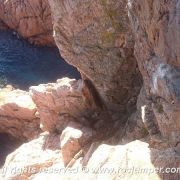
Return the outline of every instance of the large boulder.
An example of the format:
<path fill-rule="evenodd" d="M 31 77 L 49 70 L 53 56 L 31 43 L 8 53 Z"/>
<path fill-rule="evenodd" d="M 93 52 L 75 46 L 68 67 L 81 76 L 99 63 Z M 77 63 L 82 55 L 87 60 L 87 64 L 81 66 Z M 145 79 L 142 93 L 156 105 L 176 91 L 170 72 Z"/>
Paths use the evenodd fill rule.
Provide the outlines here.
<path fill-rule="evenodd" d="M 78 122 L 86 126 L 90 126 L 94 124 L 101 118 L 102 112 L 101 107 L 96 104 L 95 98 L 93 94 L 90 90 L 86 82 L 82 80 L 78 80 L 66 78 L 57 80 L 57 83 L 42 84 L 38 86 L 34 86 L 30 87 L 30 94 L 34 102 L 37 106 L 41 123 L 41 127 L 43 131 L 56 132 L 61 133 L 67 126 L 70 121 Z"/>
<path fill-rule="evenodd" d="M 92 138 L 94 137 L 96 133 L 91 128 L 85 127 L 84 127 L 80 124 L 72 122 L 70 122 L 66 128 L 62 133 L 60 138 L 60 142 L 62 151 L 63 161 L 65 166 L 69 165 L 68 164 L 74 157 L 82 148 L 82 147 L 94 139 Z"/>
<path fill-rule="evenodd" d="M 135 58 L 133 54 L 134 43 L 129 24 L 126 8 L 126 0 L 105 0 L 95 1 L 97 0 L 71 1 L 66 0 L 62 1 L 54 0 L 49 0 L 52 12 L 53 22 L 54 38 L 63 58 L 70 64 L 78 68 L 84 79 L 88 79 L 92 83 L 96 90 L 100 100 L 100 103 L 105 105 L 109 114 L 110 114 L 109 119 L 118 120 L 129 114 L 134 110 L 137 96 L 139 92 L 141 83 L 141 76 L 139 72 Z"/>
<path fill-rule="evenodd" d="M 59 167 L 63 167 L 63 164 L 61 159 L 60 142 L 59 136 L 45 132 L 38 137 L 40 138 L 35 139 L 30 142 L 24 144 L 7 157 L 4 166 L 1 170 L 1 174 L 4 180 L 13 180 L 17 179 L 21 180 L 34 179 L 35 176 L 44 172 L 47 168 L 52 166 L 54 164 L 59 163 Z"/>
<path fill-rule="evenodd" d="M 51 13 L 49 5 L 47 0 L 30 0 L 32 1 L 24 0 L 0 0 L 0 20 L 1 24 L 5 23 L 9 28 L 15 31 L 21 36 L 36 44 L 53 46 L 55 45 L 52 33 L 52 24 Z M 1 25 L 0 28 L 4 30 L 4 24 L 3 26 Z"/>
<path fill-rule="evenodd" d="M 35 105 L 30 96 L 27 92 L 13 89 L 11 86 L 7 86 L 6 88 L 0 89 L 0 132 L 9 134 L 16 138 L 24 140 L 29 139 L 29 140 L 36 136 L 40 133 L 39 118 L 36 117 L 37 109 L 36 105 Z"/>

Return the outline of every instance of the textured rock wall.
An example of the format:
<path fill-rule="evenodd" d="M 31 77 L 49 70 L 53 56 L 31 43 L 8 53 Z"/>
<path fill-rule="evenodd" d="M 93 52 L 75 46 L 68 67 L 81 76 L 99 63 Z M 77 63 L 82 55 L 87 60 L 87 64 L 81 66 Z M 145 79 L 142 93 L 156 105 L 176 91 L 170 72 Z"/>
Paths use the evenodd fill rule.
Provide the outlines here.
<path fill-rule="evenodd" d="M 9 29 L 9 28 L 1 19 L 0 21 L 0 30 L 5 31 Z"/>
<path fill-rule="evenodd" d="M 134 42 L 131 33 L 126 10 L 126 0 L 115 1 L 103 0 L 98 1 L 94 0 L 76 1 L 61 0 L 63 1 L 53 0 L 49 0 L 51 8 L 53 19 L 54 38 L 63 58 L 69 63 L 77 67 L 82 74 L 82 78 L 90 80 L 101 98 L 101 103 L 104 104 L 110 114 L 109 119 L 119 120 L 121 118 L 125 115 L 132 112 L 136 102 L 136 97 L 139 92 L 141 81 L 141 77 L 138 70 L 135 58 L 133 54 Z"/>
<path fill-rule="evenodd" d="M 41 127 L 43 131 L 56 132 L 60 134 L 66 127 L 70 121 L 78 122 L 85 126 L 93 126 L 99 119 L 103 118 L 102 111 L 101 107 L 100 107 L 95 103 L 93 95 L 88 88 L 87 84 L 82 80 L 78 80 L 66 78 L 57 80 L 57 83 L 42 84 L 42 85 L 30 87 L 30 94 L 34 102 L 37 106 L 37 109 L 40 117 Z"/>
<path fill-rule="evenodd" d="M 5 180 L 18 179 L 24 180 L 28 179 L 33 180 L 46 180 L 53 179 L 57 180 L 60 179 L 64 180 L 83 179 L 105 179 L 109 180 L 116 179 L 121 179 L 125 180 L 128 179 L 135 180 L 133 179 L 161 180 L 180 179 L 179 173 L 171 173 L 169 168 L 178 167 L 180 160 L 179 149 L 175 148 L 170 148 L 166 150 L 162 150 L 150 148 L 148 143 L 140 141 L 134 141 L 125 145 L 110 146 L 105 144 L 93 143 L 83 158 L 83 153 L 76 156 L 75 164 L 67 170 L 62 162 L 63 157 L 59 148 L 59 140 L 58 136 L 45 133 L 43 133 L 39 138 L 25 144 L 7 157 L 4 168 L 8 167 L 7 172 L 2 169 L 1 172 L 0 177 Z M 12 169 L 17 166 L 19 168 Z"/>
<path fill-rule="evenodd" d="M 179 1 L 168 1 L 158 0 L 154 1 L 150 0 L 141 0 L 139 1 L 129 0 L 129 16 L 133 29 L 135 40 L 135 54 L 138 62 L 139 68 L 143 76 L 144 88 L 144 101 L 138 109 L 142 108 L 142 116 L 145 126 L 150 134 L 151 135 L 151 139 L 154 145 L 159 145 L 165 148 L 172 146 L 179 146 L 180 136 L 180 125 L 179 121 L 180 113 L 180 65 L 179 61 L 180 57 L 179 50 L 179 33 L 180 27 L 179 23 L 180 15 L 180 5 Z"/>
<path fill-rule="evenodd" d="M 2 171 L 0 175 L 1 179 L 5 180 L 18 179 L 25 180 L 29 179 L 33 180 L 35 175 L 36 177 L 36 173 L 42 172 L 44 171 L 40 169 L 42 168 L 47 168 L 53 166 L 54 164 L 58 164 L 59 168 L 63 168 L 62 159 L 60 148 L 60 142 L 59 137 L 52 134 L 49 134 L 45 132 L 41 134 L 38 138 L 33 140 L 30 142 L 24 144 L 7 157 L 6 162 L 4 167 L 8 167 L 6 170 Z M 46 179 L 44 178 L 46 177 L 42 178 L 40 179 Z"/>
<path fill-rule="evenodd" d="M 37 136 L 41 131 L 39 125 L 39 120 L 36 116 L 37 109 L 31 98 L 27 92 L 19 90 L 15 90 L 10 86 L 5 87 L 7 88 L 1 89 L 0 90 L 0 133 L 6 133 L 11 135 L 12 136 L 22 140 L 30 140 Z"/>
<path fill-rule="evenodd" d="M 0 0 L 0 20 L 6 24 L 7 26 L 15 31 L 21 36 L 36 44 L 53 46 L 55 45 L 54 40 L 52 34 L 52 24 L 51 13 L 49 5 L 47 0 L 34 0 L 30 1 L 26 0 Z"/>

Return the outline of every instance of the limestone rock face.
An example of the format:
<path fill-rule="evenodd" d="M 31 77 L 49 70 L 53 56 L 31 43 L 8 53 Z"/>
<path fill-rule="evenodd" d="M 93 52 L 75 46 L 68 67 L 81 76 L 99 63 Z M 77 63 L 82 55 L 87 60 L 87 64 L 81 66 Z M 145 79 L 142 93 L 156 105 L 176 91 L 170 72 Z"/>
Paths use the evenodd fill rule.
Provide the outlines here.
<path fill-rule="evenodd" d="M 21 36 L 36 44 L 53 46 L 55 45 L 54 40 L 52 34 L 52 24 L 51 13 L 49 5 L 47 0 L 34 0 L 30 1 L 26 0 L 0 0 L 0 20 L 6 24 L 9 28 L 15 31 Z"/>
<path fill-rule="evenodd" d="M 139 68 L 143 76 L 144 86 L 144 93 L 142 102 L 140 103 L 139 110 L 146 128 L 151 136 L 152 144 L 165 148 L 173 146 L 179 146 L 180 136 L 180 125 L 179 121 L 180 113 L 180 65 L 179 42 L 179 34 L 180 26 L 179 21 L 180 5 L 179 1 L 147 0 L 133 1 L 135 0 L 129 0 L 128 4 L 130 21 L 133 29 L 135 40 L 135 55 L 138 62 Z"/>
<path fill-rule="evenodd" d="M 95 123 L 101 116 L 102 109 L 95 103 L 93 95 L 90 91 L 85 81 L 81 80 L 77 80 L 66 78 L 62 78 L 64 79 L 57 80 L 57 83 L 42 84 L 42 85 L 30 87 L 30 94 L 34 102 L 37 106 L 41 123 L 41 128 L 45 131 L 53 132 L 57 132 L 61 133 L 67 126 L 70 121 L 78 122 L 86 126 L 89 126 Z"/>
<path fill-rule="evenodd" d="M 122 118 L 122 116 L 132 112 L 136 102 L 136 97 L 140 89 L 141 79 L 134 55 L 133 54 L 134 42 L 130 30 L 126 9 L 126 0 L 121 0 L 117 1 L 115 0 L 109 1 L 105 0 L 95 1 L 97 0 L 74 1 L 62 0 L 64 1 L 53 0 L 49 0 L 51 8 L 53 19 L 54 38 L 63 58 L 69 63 L 73 65 L 79 69 L 84 79 L 90 80 L 93 84 L 102 102 L 107 108 L 110 115 L 110 118 L 116 120 Z"/>
<path fill-rule="evenodd" d="M 19 90 L 15 90 L 10 86 L 5 87 L 7 88 L 1 89 L 0 90 L 0 132 L 2 133 L 6 133 L 10 134 L 15 137 L 21 139 L 30 139 L 39 134 L 40 130 L 39 123 L 39 118 L 36 117 L 35 114 L 37 111 L 36 105 L 33 102 L 31 98 L 27 92 Z"/>

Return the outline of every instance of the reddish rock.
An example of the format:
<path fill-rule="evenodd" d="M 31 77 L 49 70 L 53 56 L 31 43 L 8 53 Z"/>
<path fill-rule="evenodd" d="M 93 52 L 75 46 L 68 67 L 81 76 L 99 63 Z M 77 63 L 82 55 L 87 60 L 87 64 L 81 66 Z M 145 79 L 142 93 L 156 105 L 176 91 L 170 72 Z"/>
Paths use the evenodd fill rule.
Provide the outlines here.
<path fill-rule="evenodd" d="M 0 20 L 0 30 L 5 31 L 9 29 L 9 28 L 4 22 Z"/>
<path fill-rule="evenodd" d="M 131 114 L 135 108 L 136 98 L 139 92 L 141 84 L 141 78 L 134 55 L 133 56 L 134 43 L 127 15 L 126 2 L 125 0 L 113 0 L 109 1 L 105 0 L 96 1 L 98 0 L 70 1 L 66 0 L 62 1 L 57 1 L 49 0 L 51 8 L 53 19 L 54 38 L 63 58 L 69 63 L 77 68 L 81 73 L 83 78 L 91 82 L 96 90 L 99 103 L 105 105 L 110 116 L 106 118 L 110 120 L 124 120 L 127 114 Z"/>
<path fill-rule="evenodd" d="M 46 142 L 45 139 L 35 140 L 9 156 L 6 161 L 6 166 L 23 163 L 27 166 L 43 166 L 57 168 L 66 166 L 79 169 L 77 174 L 46 175 L 46 173 L 29 175 L 25 174 L 13 176 L 5 175 L 10 179 L 14 178 L 45 179 L 134 179 L 155 179 L 160 180 L 179 179 L 180 153 L 180 122 L 180 82 L 179 31 L 180 27 L 179 20 L 180 4 L 178 0 L 171 1 L 155 0 L 128 0 L 128 7 L 129 23 L 126 9 L 126 1 L 85 1 L 55 1 L 49 0 L 53 14 L 54 22 L 54 34 L 56 42 L 64 58 L 71 64 L 77 67 L 81 72 L 84 80 L 71 80 L 67 78 L 59 80 L 55 83 L 50 83 L 30 88 L 30 94 L 39 111 L 33 116 L 40 117 L 42 130 L 61 134 L 61 139 L 55 135 Z M 31 118 L 33 110 L 29 110 L 30 114 L 26 115 L 27 108 L 20 98 L 15 97 L 18 105 L 14 106 L 13 97 L 9 100 L 6 96 L 1 102 L 3 119 L 9 109 L 9 115 L 21 117 L 21 115 Z M 104 131 L 104 139 L 93 139 L 95 132 L 89 127 L 95 127 L 98 135 L 105 118 L 112 120 L 128 120 L 126 124 L 122 124 L 115 136 L 109 137 L 105 136 L 108 132 Z M 137 111 L 133 113 L 136 97 L 139 91 L 140 83 L 140 77 L 133 52 L 135 53 L 139 69 L 143 77 L 143 85 L 137 101 Z M 95 168 L 99 170 L 106 169 L 107 173 L 91 172 Z M 12 110 L 16 107 L 22 107 L 22 114 Z M 46 151 L 47 148 L 51 148 L 50 141 L 53 145 L 53 151 Z M 29 152 L 29 145 L 37 151 Z M 29 97 L 23 95 L 24 99 L 29 103 Z M 97 141 L 85 146 L 90 140 Z M 115 125 L 111 131 L 116 131 Z M 142 167 L 143 172 L 138 173 Z M 46 157 L 42 160 L 39 156 Z M 112 173 L 112 169 L 116 171 L 116 173 Z M 105 117 L 107 111 L 109 116 Z M 131 33 L 130 26 L 133 28 Z M 42 145 L 46 146 L 45 150 Z M 26 160 L 29 155 L 30 159 Z M 61 152 L 59 149 L 61 144 Z"/>
<path fill-rule="evenodd" d="M 37 106 L 40 118 L 41 124 L 41 128 L 45 131 L 53 132 L 57 132 L 61 133 L 67 126 L 70 121 L 78 122 L 84 125 L 92 125 L 101 117 L 102 113 L 102 109 L 94 102 L 93 92 L 91 92 L 85 81 L 66 78 L 57 80 L 57 83 L 42 84 L 38 86 L 34 86 L 30 87 L 30 94 L 34 102 Z"/>
<path fill-rule="evenodd" d="M 175 147 L 179 146 L 180 136 L 179 132 L 180 128 L 179 118 L 180 112 L 180 69 L 179 38 L 180 23 L 178 23 L 180 2 L 176 0 L 172 2 L 160 0 L 151 1 L 145 0 L 133 1 L 135 0 L 129 0 L 128 6 L 129 10 L 129 16 L 135 39 L 135 54 L 139 67 L 140 71 L 143 76 L 144 86 L 144 96 L 142 93 L 139 98 L 141 106 L 138 106 L 138 113 L 142 115 L 142 120 L 151 137 L 152 144 L 162 148 Z"/>
<path fill-rule="evenodd" d="M 5 87 L 7 88 L 1 89 L 0 90 L 0 132 L 2 133 L 6 133 L 10 134 L 15 137 L 21 139 L 30 139 L 36 136 L 40 133 L 39 120 L 40 119 L 35 116 L 35 114 L 37 111 L 36 105 L 33 102 L 31 98 L 27 92 L 19 90 L 15 90 L 10 86 Z"/>
<path fill-rule="evenodd" d="M 44 172 L 47 168 L 52 166 L 54 164 L 62 162 L 61 158 L 60 143 L 59 136 L 55 135 L 48 134 L 47 131 L 39 136 L 39 138 L 35 139 L 30 142 L 24 144 L 7 157 L 6 160 L 4 167 L 7 167 L 7 172 L 5 173 L 1 173 L 3 179 L 9 180 L 18 179 L 25 180 L 30 179 L 34 179 L 35 176 Z M 63 165 L 59 166 L 59 168 L 64 166 Z"/>
<path fill-rule="evenodd" d="M 4 23 L 11 29 L 15 31 L 21 36 L 26 39 L 27 39 L 32 43 L 43 45 L 55 46 L 54 40 L 52 34 L 52 24 L 51 13 L 49 5 L 47 0 L 34 0 L 30 1 L 26 0 L 19 0 L 0 0 L 0 20 Z"/>
<path fill-rule="evenodd" d="M 67 166 L 70 161 L 73 160 L 74 156 L 81 150 L 83 146 L 91 141 L 93 141 L 92 140 L 96 133 L 91 128 L 85 127 L 84 128 L 81 124 L 73 123 L 75 122 L 70 122 L 66 128 L 62 133 L 60 139 L 61 143 L 60 141 L 62 151 L 63 161 L 65 166 Z"/>

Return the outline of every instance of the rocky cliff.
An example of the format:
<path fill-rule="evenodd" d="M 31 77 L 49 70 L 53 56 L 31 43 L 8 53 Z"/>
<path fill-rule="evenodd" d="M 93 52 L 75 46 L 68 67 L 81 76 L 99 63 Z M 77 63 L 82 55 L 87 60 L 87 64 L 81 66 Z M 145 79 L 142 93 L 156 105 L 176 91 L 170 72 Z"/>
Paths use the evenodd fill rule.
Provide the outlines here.
<path fill-rule="evenodd" d="M 126 5 L 126 1 L 122 0 L 118 1 L 114 0 L 110 1 L 102 0 L 98 1 L 94 0 L 90 1 L 89 0 L 81 1 L 70 1 L 66 0 L 62 1 L 49 1 L 51 8 L 53 20 L 54 38 L 63 58 L 68 62 L 78 68 L 82 75 L 83 79 L 89 80 L 97 92 L 100 102 L 107 111 L 109 115 L 108 120 L 117 120 L 122 119 L 128 114 L 132 113 L 134 107 L 136 102 L 136 98 L 139 92 L 141 84 L 141 78 L 133 52 L 134 42 L 130 28 L 130 24 L 128 19 Z"/>
<path fill-rule="evenodd" d="M 35 0 L 31 1 L 25 0 L 0 0 L 0 29 L 5 29 L 3 28 L 8 27 L 13 30 L 19 35 L 33 43 L 42 45 L 55 46 L 54 40 L 52 35 L 52 22 L 51 13 L 48 1 L 46 0 Z"/>
<path fill-rule="evenodd" d="M 35 179 L 110 179 L 160 179 L 167 180 L 180 178 L 178 168 L 180 164 L 180 127 L 179 119 L 180 115 L 179 86 L 179 38 L 179 1 L 145 0 L 125 0 L 113 1 L 103 0 L 98 1 L 90 0 L 81 1 L 49 0 L 53 22 L 53 28 L 55 41 L 64 59 L 71 64 L 78 68 L 82 75 L 82 80 L 74 80 L 66 78 L 61 79 L 54 83 L 44 84 L 37 86 L 30 87 L 29 93 L 6 88 L 0 90 L 0 124 L 2 121 L 2 131 L 10 134 L 19 138 L 25 138 L 29 141 L 7 157 L 4 168 L 8 167 L 7 172 L 1 173 L 2 179 Z M 11 171 L 14 166 L 21 167 L 20 172 L 12 173 Z M 13 122 L 18 122 L 21 126 L 12 126 Z M 11 122 L 11 118 L 18 119 Z M 12 129 L 15 131 L 7 131 Z"/>
<path fill-rule="evenodd" d="M 144 84 L 143 87 L 145 89 L 144 94 L 144 102 L 142 102 L 142 111 L 144 112 L 143 119 L 145 125 L 152 137 L 153 144 L 159 143 L 152 136 L 160 136 L 164 147 L 178 146 L 180 136 L 179 132 L 180 126 L 179 122 L 180 108 L 179 99 L 180 93 L 179 89 L 180 85 L 179 52 L 178 53 L 179 41 L 178 35 L 180 27 L 178 22 L 179 20 L 179 1 L 166 1 L 168 2 L 160 1 L 129 1 L 129 15 L 133 30 L 135 39 L 135 54 L 143 79 Z"/>

